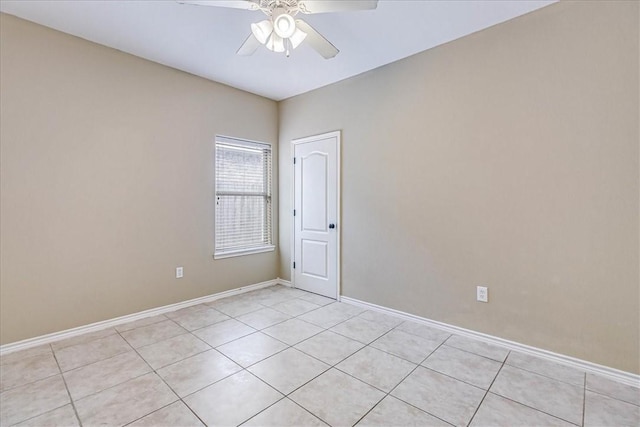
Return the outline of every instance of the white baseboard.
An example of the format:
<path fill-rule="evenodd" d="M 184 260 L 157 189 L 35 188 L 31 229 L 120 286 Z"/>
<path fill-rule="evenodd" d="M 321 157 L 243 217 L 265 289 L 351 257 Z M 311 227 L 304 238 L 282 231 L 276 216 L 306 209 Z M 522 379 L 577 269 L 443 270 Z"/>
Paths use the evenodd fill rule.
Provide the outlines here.
<path fill-rule="evenodd" d="M 429 319 L 348 297 L 341 296 L 340 301 L 342 302 L 380 312 L 397 317 L 417 322 L 449 332 L 475 339 L 491 344 L 498 345 L 516 351 L 534 356 L 591 373 L 607 377 L 614 380 L 631 386 L 640 387 L 640 375 L 639 375 L 583 360 L 534 347 L 497 337 Z"/>
<path fill-rule="evenodd" d="M 278 284 L 282 284 L 286 286 L 291 286 L 289 282 L 277 279 L 267 281 L 189 300 L 143 311 L 111 319 L 82 326 L 7 344 L 0 346 L 0 355 L 2 355 L 73 337 L 87 333 L 96 331 L 141 319 L 173 311 L 195 305 L 214 301 L 219 299 L 236 295 Z"/>
<path fill-rule="evenodd" d="M 293 287 L 293 283 L 292 285 L 291 281 L 278 278 L 277 280 L 279 284 L 289 287 Z"/>

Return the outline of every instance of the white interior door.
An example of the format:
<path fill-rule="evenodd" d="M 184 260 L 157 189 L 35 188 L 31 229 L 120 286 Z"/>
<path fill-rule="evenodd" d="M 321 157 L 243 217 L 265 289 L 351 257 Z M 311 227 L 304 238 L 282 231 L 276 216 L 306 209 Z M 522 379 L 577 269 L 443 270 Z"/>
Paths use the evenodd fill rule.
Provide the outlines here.
<path fill-rule="evenodd" d="M 325 134 L 293 141 L 294 165 L 294 245 L 293 283 L 295 287 L 335 299 L 338 295 L 339 265 L 339 154 L 340 132 Z"/>

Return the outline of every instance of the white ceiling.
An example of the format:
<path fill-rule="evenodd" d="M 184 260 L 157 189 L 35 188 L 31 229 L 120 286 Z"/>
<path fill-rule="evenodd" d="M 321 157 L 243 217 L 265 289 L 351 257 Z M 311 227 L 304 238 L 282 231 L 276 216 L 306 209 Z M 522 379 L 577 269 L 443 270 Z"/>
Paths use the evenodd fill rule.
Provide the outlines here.
<path fill-rule="evenodd" d="M 555 0 L 473 1 L 380 0 L 377 10 L 308 15 L 302 17 L 341 50 L 338 56 L 328 61 L 303 43 L 289 58 L 260 48 L 252 57 L 235 56 L 235 52 L 250 33 L 250 23 L 263 19 L 264 15 L 256 11 L 179 4 L 171 0 L 149 1 L 102 0 L 98 1 L 66 1 L 0 0 L 0 11 L 156 62 L 276 100 L 280 100 L 327 85 L 395 61 L 505 21 L 555 2 Z"/>

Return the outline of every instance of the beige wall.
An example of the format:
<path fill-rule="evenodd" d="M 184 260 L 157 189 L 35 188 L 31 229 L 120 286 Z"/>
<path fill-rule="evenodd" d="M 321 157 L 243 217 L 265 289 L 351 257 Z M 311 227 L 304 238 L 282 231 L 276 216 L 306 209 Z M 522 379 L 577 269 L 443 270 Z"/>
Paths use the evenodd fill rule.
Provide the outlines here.
<path fill-rule="evenodd" d="M 347 296 L 640 374 L 639 215 L 639 21 L 638 2 L 623 2 L 563 2 L 368 73 L 280 103 L 280 194 L 291 195 L 290 139 L 342 129 L 342 294 Z M 289 278 L 291 216 L 280 216 L 281 276 Z M 475 286 L 483 284 L 490 286 L 490 303 L 475 303 Z M 280 198 L 281 212 L 291 212 L 290 196 Z"/>
<path fill-rule="evenodd" d="M 213 151 L 215 134 L 224 134 L 277 144 L 277 106 L 275 102 L 215 83 L 2 14 L 0 23 L 1 129 L 1 237 L 0 336 L 3 344 L 271 279 L 278 276 L 278 252 L 221 260 L 213 260 Z M 185 278 L 175 280 L 175 266 L 185 267 Z"/>

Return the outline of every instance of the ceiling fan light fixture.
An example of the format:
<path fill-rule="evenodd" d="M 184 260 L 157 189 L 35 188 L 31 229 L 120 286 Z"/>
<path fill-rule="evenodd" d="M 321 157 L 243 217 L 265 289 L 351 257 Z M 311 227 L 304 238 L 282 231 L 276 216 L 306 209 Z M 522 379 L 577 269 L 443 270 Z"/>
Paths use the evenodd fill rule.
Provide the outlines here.
<path fill-rule="evenodd" d="M 274 30 L 276 34 L 280 37 L 284 39 L 289 38 L 293 35 L 296 29 L 295 19 L 290 15 L 286 13 L 281 13 L 274 18 L 273 25 Z"/>
<path fill-rule="evenodd" d="M 267 41 L 265 45 L 267 49 L 271 50 L 271 51 L 280 53 L 285 51 L 284 41 L 285 40 L 276 33 L 278 32 L 273 32 Z"/>
<path fill-rule="evenodd" d="M 293 34 L 289 39 L 291 43 L 292 48 L 294 49 L 298 47 L 307 36 L 307 33 L 303 31 L 298 28 L 297 27 L 295 31 Z"/>
<path fill-rule="evenodd" d="M 264 20 L 258 23 L 251 23 L 251 29 L 253 34 L 260 43 L 264 45 L 267 41 L 269 37 L 273 32 L 273 25 L 270 20 Z"/>

